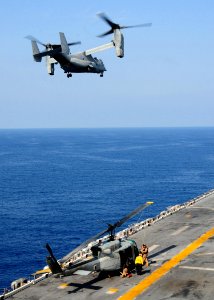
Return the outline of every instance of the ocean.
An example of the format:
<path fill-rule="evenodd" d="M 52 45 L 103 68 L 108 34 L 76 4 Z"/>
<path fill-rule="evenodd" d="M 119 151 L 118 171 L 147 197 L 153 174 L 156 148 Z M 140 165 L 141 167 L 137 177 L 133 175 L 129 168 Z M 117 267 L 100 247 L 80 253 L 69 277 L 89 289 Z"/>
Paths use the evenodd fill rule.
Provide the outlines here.
<path fill-rule="evenodd" d="M 57 258 L 61 258 L 85 240 L 106 228 L 106 224 L 115 222 L 146 201 L 154 201 L 153 205 L 126 223 L 122 228 L 139 221 L 156 215 L 167 207 L 184 202 L 202 193 L 214 188 L 214 128 L 142 128 L 125 129 L 39 129 L 17 130 L 0 130 L 0 214 L 1 218 L 0 229 L 1 238 L 0 245 L 0 288 L 8 287 L 13 280 L 22 277 L 27 277 L 35 271 L 44 267 L 47 254 L 44 245 L 48 242 Z"/>

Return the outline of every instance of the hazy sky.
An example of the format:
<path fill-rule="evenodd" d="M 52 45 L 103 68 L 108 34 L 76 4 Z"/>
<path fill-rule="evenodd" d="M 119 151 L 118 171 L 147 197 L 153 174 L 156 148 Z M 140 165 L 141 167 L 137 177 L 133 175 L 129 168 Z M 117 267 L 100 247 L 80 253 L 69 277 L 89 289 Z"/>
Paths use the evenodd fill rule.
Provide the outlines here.
<path fill-rule="evenodd" d="M 1 0 L 0 17 L 1 58 L 0 69 L 1 86 L 0 107 L 0 128 L 93 127 L 148 127 L 171 126 L 214 126 L 214 0 L 100 0 L 82 1 L 64 0 L 60 1 L 50 0 Z M 55 76 L 49 76 L 46 70 L 45 61 L 38 63 L 33 61 L 30 41 L 23 38 L 27 35 L 32 35 L 44 42 L 51 42 L 55 43 L 59 41 L 58 31 L 64 31 L 69 42 L 81 40 L 82 44 L 71 48 L 71 52 L 78 52 L 82 50 L 89 49 L 111 40 L 111 36 L 101 39 L 95 36 L 109 29 L 95 14 L 102 11 L 106 12 L 112 20 L 121 24 L 130 25 L 147 22 L 153 22 L 152 28 L 137 28 L 124 31 L 125 41 L 125 57 L 121 59 L 116 57 L 113 49 L 98 53 L 97 57 L 103 59 L 107 71 L 102 79 L 96 74 L 73 74 L 73 77 L 68 79 L 60 68 L 56 65 Z"/>

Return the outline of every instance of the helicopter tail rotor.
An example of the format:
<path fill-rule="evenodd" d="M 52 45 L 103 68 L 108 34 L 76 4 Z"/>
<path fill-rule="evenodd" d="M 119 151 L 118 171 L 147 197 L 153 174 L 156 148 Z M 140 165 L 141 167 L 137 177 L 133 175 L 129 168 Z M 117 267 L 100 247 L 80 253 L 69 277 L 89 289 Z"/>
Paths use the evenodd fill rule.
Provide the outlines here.
<path fill-rule="evenodd" d="M 50 256 L 47 257 L 47 263 L 53 275 L 54 274 L 62 273 L 62 270 L 54 255 L 53 254 L 52 250 L 48 243 L 46 245 L 46 249 L 47 249 L 50 255 Z"/>

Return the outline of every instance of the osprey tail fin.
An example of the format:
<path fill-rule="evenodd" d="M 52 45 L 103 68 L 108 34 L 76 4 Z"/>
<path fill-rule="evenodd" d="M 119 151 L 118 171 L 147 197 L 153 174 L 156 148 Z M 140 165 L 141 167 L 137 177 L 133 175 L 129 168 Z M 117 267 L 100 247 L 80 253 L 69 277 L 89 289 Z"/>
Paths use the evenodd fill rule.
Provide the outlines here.
<path fill-rule="evenodd" d="M 70 53 L 69 46 L 65 37 L 65 34 L 61 32 L 59 32 L 61 44 L 62 53 L 65 54 L 69 55 L 68 54 Z"/>
<path fill-rule="evenodd" d="M 34 60 L 37 62 L 41 62 L 42 58 L 40 55 L 40 52 L 36 41 L 31 41 L 33 54 Z"/>

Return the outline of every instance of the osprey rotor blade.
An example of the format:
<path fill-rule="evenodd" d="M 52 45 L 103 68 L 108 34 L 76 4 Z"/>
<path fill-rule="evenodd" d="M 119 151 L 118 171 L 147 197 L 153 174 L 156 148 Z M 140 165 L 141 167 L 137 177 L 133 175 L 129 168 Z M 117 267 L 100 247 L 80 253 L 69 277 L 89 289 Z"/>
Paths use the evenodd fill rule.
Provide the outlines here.
<path fill-rule="evenodd" d="M 119 24 L 112 22 L 104 13 L 100 13 L 98 14 L 97 14 L 100 18 L 108 24 L 111 28 L 110 30 L 98 36 L 98 37 L 102 37 L 107 35 L 109 34 L 111 34 L 115 31 L 113 30 L 119 29 L 123 29 L 139 27 L 149 27 L 153 24 L 151 23 L 146 23 L 137 25 L 129 26 L 123 26 Z"/>
<path fill-rule="evenodd" d="M 49 43 L 45 44 L 41 42 L 41 41 L 34 37 L 30 35 L 29 35 L 24 38 L 26 38 L 32 41 L 36 42 L 41 45 L 47 48 L 50 47 L 54 49 L 61 47 L 61 44 L 51 44 Z M 71 46 L 81 44 L 81 42 L 79 41 L 75 42 L 68 43 L 68 46 Z"/>
<path fill-rule="evenodd" d="M 113 29 L 110 29 L 110 30 L 104 33 L 97 36 L 98 37 L 103 37 L 113 33 Z"/>
<path fill-rule="evenodd" d="M 112 28 L 108 31 L 100 35 L 97 36 L 99 37 L 103 37 L 113 33 L 115 29 L 120 29 L 120 25 L 111 21 L 106 15 L 107 14 L 101 13 L 97 14 L 97 16 L 98 16 Z"/>
<path fill-rule="evenodd" d="M 61 44 L 48 44 L 44 46 L 49 46 L 53 48 L 53 49 L 61 47 Z M 81 42 L 79 41 L 75 42 L 68 43 L 68 46 L 71 46 L 81 44 Z"/>
<path fill-rule="evenodd" d="M 39 44 L 44 45 L 42 46 L 46 47 L 46 44 L 43 43 L 36 38 L 30 35 L 26 36 L 25 38 L 30 40 L 33 41 L 37 42 Z"/>
<path fill-rule="evenodd" d="M 151 27 L 152 25 L 152 23 L 146 23 L 142 24 L 128 26 L 120 26 L 121 29 L 133 28 L 140 27 Z"/>
<path fill-rule="evenodd" d="M 68 46 L 71 46 L 81 44 L 81 41 L 77 41 L 77 42 L 68 43 Z"/>
<path fill-rule="evenodd" d="M 102 13 L 98 13 L 97 16 L 98 16 L 104 21 L 111 27 L 114 28 L 118 26 L 120 25 L 118 24 L 117 24 L 111 21 L 106 15 L 107 14 Z"/>

